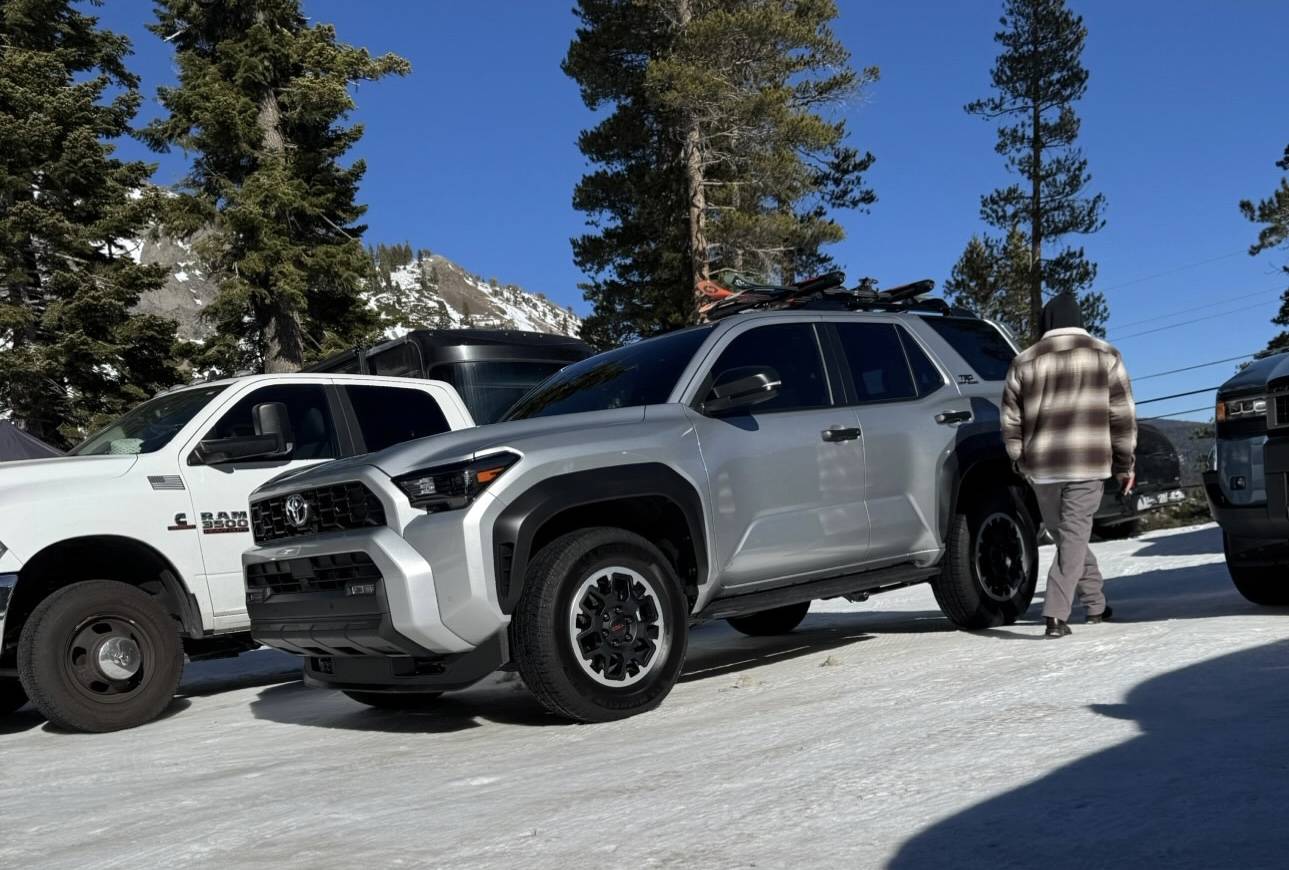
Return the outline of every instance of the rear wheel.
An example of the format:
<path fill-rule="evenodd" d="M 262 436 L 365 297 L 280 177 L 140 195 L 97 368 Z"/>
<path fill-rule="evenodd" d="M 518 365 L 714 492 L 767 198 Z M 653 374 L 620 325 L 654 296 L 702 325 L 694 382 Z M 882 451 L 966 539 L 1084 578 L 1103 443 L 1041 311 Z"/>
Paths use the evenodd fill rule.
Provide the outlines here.
<path fill-rule="evenodd" d="M 72 584 L 53 592 L 36 607 L 23 628 L 17 653 L 21 684 L 33 704 L 54 725 L 73 731 L 104 732 L 133 727 L 155 719 L 171 702 L 183 671 L 183 654 L 175 622 L 156 599 L 137 588 L 117 581 L 97 580 Z"/>
<path fill-rule="evenodd" d="M 621 719 L 656 707 L 672 689 L 683 667 L 687 643 L 689 607 L 684 592 L 669 562 L 653 544 L 638 535 L 618 528 L 593 528 L 564 535 L 543 548 L 527 571 L 524 590 L 512 621 L 512 636 L 516 662 L 526 684 L 548 710 L 575 721 L 593 722 Z"/>
<path fill-rule="evenodd" d="M 1241 563 L 1234 551 L 1230 537 L 1224 534 L 1224 549 L 1228 570 L 1236 588 L 1245 599 L 1261 606 L 1289 606 L 1289 578 L 1286 566 L 1249 565 Z"/>
<path fill-rule="evenodd" d="M 432 709 L 442 694 L 437 692 L 415 693 L 389 693 L 362 691 L 344 691 L 343 694 L 355 701 L 377 709 L 408 711 L 418 711 Z"/>
<path fill-rule="evenodd" d="M 1028 609 L 1035 591 L 1037 579 L 1037 542 L 1033 522 L 1020 500 L 1009 490 L 990 492 L 962 506 L 951 520 L 942 572 L 931 582 L 935 596 L 943 613 L 959 627 L 974 630 L 1014 623 Z"/>
<path fill-rule="evenodd" d="M 19 681 L 12 678 L 0 678 L 0 715 L 4 715 L 15 711 L 21 708 L 26 704 L 28 699 Z"/>
<path fill-rule="evenodd" d="M 812 602 L 806 602 L 784 606 L 728 619 L 729 624 L 741 633 L 754 637 L 782 635 L 792 632 L 802 621 L 808 612 Z"/>

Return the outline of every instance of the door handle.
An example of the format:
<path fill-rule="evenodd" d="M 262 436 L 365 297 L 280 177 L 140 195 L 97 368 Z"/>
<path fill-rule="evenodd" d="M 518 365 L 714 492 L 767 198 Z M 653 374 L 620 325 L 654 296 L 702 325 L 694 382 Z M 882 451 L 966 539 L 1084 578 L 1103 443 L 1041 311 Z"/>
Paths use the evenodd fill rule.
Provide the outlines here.
<path fill-rule="evenodd" d="M 861 429 L 858 427 L 830 427 L 830 428 L 822 430 L 821 434 L 823 441 L 831 443 L 857 439 L 861 437 Z"/>
<path fill-rule="evenodd" d="M 935 421 L 942 425 L 950 425 L 969 422 L 973 419 L 973 414 L 969 411 L 948 411 L 936 415 Z"/>

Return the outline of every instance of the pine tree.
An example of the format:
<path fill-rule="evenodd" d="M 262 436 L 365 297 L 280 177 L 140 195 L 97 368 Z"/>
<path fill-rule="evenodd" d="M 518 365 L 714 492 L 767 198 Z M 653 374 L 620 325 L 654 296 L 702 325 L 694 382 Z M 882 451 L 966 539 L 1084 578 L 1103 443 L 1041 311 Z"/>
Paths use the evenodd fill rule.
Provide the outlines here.
<path fill-rule="evenodd" d="M 142 293 L 163 285 L 165 268 L 135 264 L 124 241 L 139 238 L 154 215 L 160 197 L 146 186 L 152 167 L 115 158 L 113 141 L 125 135 L 140 104 L 137 78 L 124 65 L 131 46 L 125 37 L 103 29 L 72 0 L 8 0 L 0 5 L 0 277 L 0 406 L 35 436 L 62 447 L 164 387 L 182 381 L 173 321 L 130 313 Z"/>
<path fill-rule="evenodd" d="M 409 72 L 408 62 L 392 54 L 373 58 L 366 50 L 339 42 L 333 26 L 308 22 L 298 0 L 156 0 L 157 19 L 150 29 L 176 46 L 179 86 L 159 89 L 159 100 L 168 113 L 145 129 L 148 142 L 161 151 L 177 145 L 196 157 L 169 222 L 182 235 L 213 225 L 214 231 L 199 249 L 220 281 L 219 294 L 207 310 L 218 331 L 205 362 L 226 370 L 251 366 L 270 371 L 295 371 L 308 358 L 370 340 L 377 322 L 359 295 L 370 262 L 359 240 L 366 227 L 357 222 L 366 209 L 354 201 L 366 166 L 360 159 L 344 166 L 341 160 L 362 135 L 362 126 L 343 123 L 354 106 L 349 88 L 356 83 Z"/>
<path fill-rule="evenodd" d="M 855 73 L 827 25 L 837 12 L 832 0 L 579 0 L 576 8 L 581 24 L 562 67 L 578 84 L 587 107 L 605 114 L 596 126 L 580 134 L 578 147 L 596 167 L 579 181 L 573 205 L 587 214 L 592 231 L 573 240 L 575 262 L 590 278 L 581 286 L 594 311 L 583 324 L 582 337 L 601 347 L 693 322 L 695 281 L 716 268 L 732 267 L 770 278 L 791 278 L 824 265 L 820 247 L 841 237 L 840 227 L 827 217 L 829 209 L 865 207 L 874 198 L 861 179 L 873 158 L 846 145 L 845 124 L 827 119 L 823 111 L 876 76 L 876 69 Z"/>
<path fill-rule="evenodd" d="M 847 145 L 846 122 L 830 118 L 827 113 L 878 79 L 875 66 L 858 72 L 850 67 L 850 56 L 829 27 L 838 13 L 835 0 L 657 0 L 670 20 L 675 41 L 666 55 L 651 60 L 645 73 L 654 101 L 681 122 L 681 149 L 689 201 L 691 281 L 695 284 L 718 268 L 750 273 L 763 279 L 787 281 L 830 262 L 820 247 L 843 239 L 844 230 L 829 214 L 835 208 L 863 209 L 876 199 L 862 177 L 875 158 Z"/>
<path fill-rule="evenodd" d="M 1051 254 L 1049 250 L 1068 234 L 1089 234 L 1103 227 L 1104 196 L 1085 193 L 1090 178 L 1085 158 L 1076 143 L 1081 123 L 1072 106 L 1086 93 L 1088 74 L 1080 60 L 1087 32 L 1081 17 L 1069 12 L 1063 0 L 1005 0 L 1001 27 L 994 39 L 1002 48 L 991 74 L 995 95 L 967 104 L 966 111 L 987 119 L 1004 121 L 998 126 L 996 151 L 1005 157 L 1007 168 L 1021 176 L 1024 182 L 1007 186 L 982 197 L 981 216 L 988 224 L 1005 233 L 1017 228 L 1029 246 L 1028 309 L 1020 336 L 1033 338 L 1045 296 L 1067 291 L 1079 295 L 1092 330 L 1100 331 L 1109 313 L 1102 295 L 1084 292 L 1096 278 L 1096 265 L 1088 261 L 1082 248 L 1063 247 Z"/>
<path fill-rule="evenodd" d="M 1242 214 L 1253 223 L 1262 224 L 1257 241 L 1250 246 L 1249 255 L 1256 255 L 1275 248 L 1289 250 L 1289 175 L 1282 178 L 1279 185 L 1270 197 L 1255 203 L 1248 200 L 1242 201 L 1239 206 Z M 1289 351 L 1289 331 L 1283 330 L 1270 341 L 1260 356 Z M 1280 327 L 1289 327 L 1289 287 L 1282 296 L 1282 305 L 1272 322 Z M 1289 173 L 1289 146 L 1285 147 L 1284 156 L 1275 165 Z M 1289 276 L 1289 263 L 1281 268 Z"/>

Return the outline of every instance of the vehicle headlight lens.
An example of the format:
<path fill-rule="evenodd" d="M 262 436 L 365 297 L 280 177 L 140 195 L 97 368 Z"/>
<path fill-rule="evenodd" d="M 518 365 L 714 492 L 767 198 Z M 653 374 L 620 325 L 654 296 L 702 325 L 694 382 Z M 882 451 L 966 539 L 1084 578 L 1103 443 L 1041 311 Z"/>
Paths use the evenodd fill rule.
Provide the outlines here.
<path fill-rule="evenodd" d="M 3 557 L 7 551 L 7 547 L 0 541 L 0 557 Z"/>
<path fill-rule="evenodd" d="M 516 453 L 498 452 L 470 462 L 432 468 L 396 477 L 394 482 L 408 497 L 412 506 L 434 512 L 464 508 L 520 458 Z"/>
<path fill-rule="evenodd" d="M 1224 422 L 1229 420 L 1246 419 L 1265 416 L 1267 412 L 1267 397 L 1247 397 L 1245 398 L 1218 401 L 1216 411 L 1217 422 Z"/>

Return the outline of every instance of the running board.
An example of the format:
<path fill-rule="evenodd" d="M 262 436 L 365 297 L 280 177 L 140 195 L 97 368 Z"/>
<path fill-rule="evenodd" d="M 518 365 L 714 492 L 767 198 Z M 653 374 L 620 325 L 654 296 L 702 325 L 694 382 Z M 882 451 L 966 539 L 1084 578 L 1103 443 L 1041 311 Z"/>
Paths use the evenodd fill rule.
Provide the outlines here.
<path fill-rule="evenodd" d="M 887 568 L 811 581 L 767 590 L 720 598 L 713 601 L 697 616 L 701 619 L 723 619 L 814 600 L 856 595 L 866 596 L 870 593 L 898 588 L 930 580 L 941 572 L 941 567 L 917 567 L 910 564 L 902 564 Z"/>

